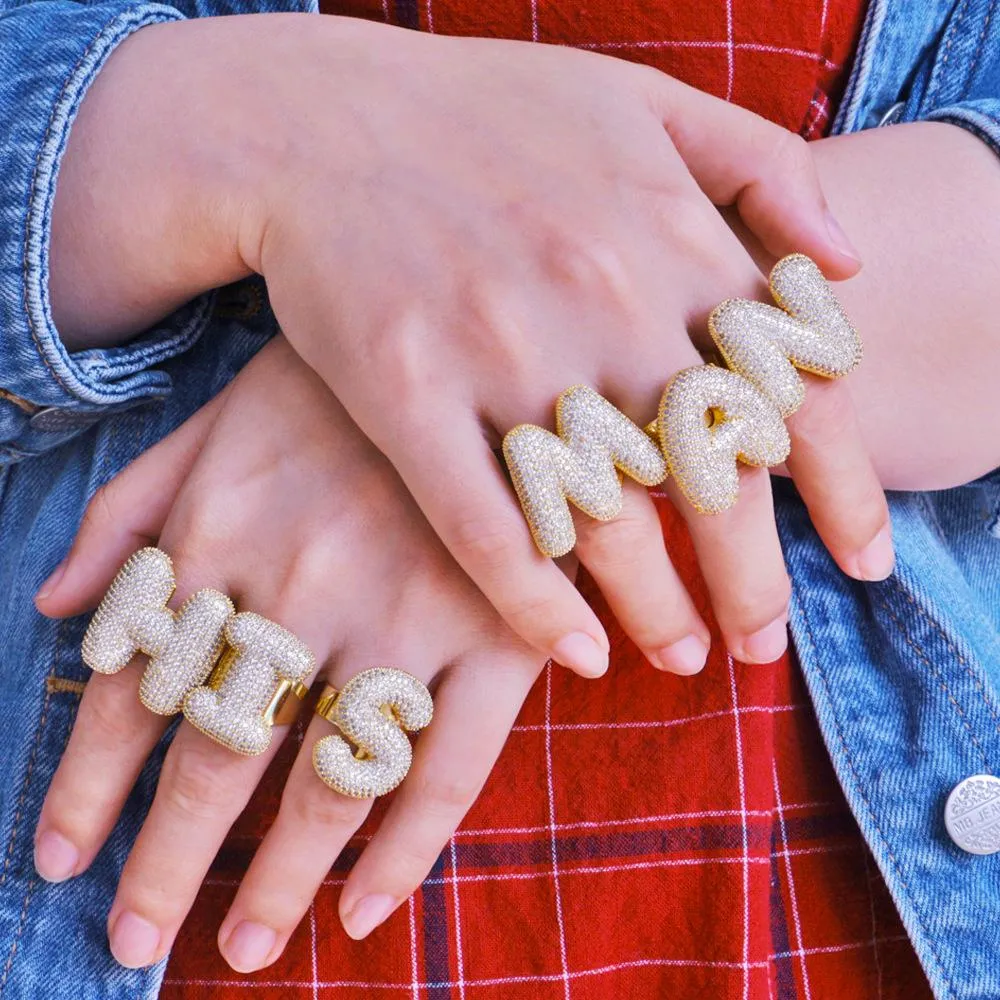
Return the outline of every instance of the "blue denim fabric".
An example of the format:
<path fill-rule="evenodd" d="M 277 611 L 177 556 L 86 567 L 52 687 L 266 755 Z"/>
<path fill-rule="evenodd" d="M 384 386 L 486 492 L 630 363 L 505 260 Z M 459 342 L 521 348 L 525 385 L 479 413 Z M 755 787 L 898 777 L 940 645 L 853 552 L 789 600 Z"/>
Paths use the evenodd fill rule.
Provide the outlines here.
<path fill-rule="evenodd" d="M 47 256 L 51 207 L 61 153 L 80 101 L 114 45 L 144 25 L 164 19 L 281 9 L 309 10 L 308 0 L 187 0 L 167 6 L 145 3 L 0 0 L 0 693 L 0 1000 L 58 995 L 91 998 L 155 997 L 163 969 L 121 970 L 108 953 L 103 923 L 121 867 L 150 800 L 161 754 L 152 758 L 112 837 L 88 873 L 61 886 L 48 886 L 33 875 L 32 836 L 41 801 L 67 738 L 85 674 L 78 652 L 85 621 L 48 622 L 33 612 L 32 594 L 65 553 L 87 501 L 96 489 L 211 398 L 276 330 L 259 281 L 245 282 L 193 303 L 124 348 L 67 354 L 53 326 L 47 296 Z M 1000 857 L 973 857 L 952 846 L 942 826 L 943 797 L 969 773 L 1000 771 L 1000 473 L 958 490 L 891 497 L 900 566 L 889 582 L 867 586 L 848 580 L 831 564 L 791 486 L 776 485 L 779 525 L 794 583 L 791 629 L 829 751 L 856 816 L 880 866 L 937 996 L 954 1000 L 1000 998 Z M 1000 0 L 872 0 L 852 76 L 834 128 L 841 132 L 873 127 L 896 105 L 893 120 L 940 119 L 971 130 L 1000 153 Z"/>

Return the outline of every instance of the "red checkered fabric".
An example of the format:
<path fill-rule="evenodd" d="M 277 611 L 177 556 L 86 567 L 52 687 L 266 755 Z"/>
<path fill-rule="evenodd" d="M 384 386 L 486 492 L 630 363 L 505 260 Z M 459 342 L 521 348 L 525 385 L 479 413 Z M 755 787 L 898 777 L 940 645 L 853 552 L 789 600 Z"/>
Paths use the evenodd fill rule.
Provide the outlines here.
<path fill-rule="evenodd" d="M 582 583 L 613 636 L 612 666 L 606 678 L 586 682 L 561 669 L 547 669 L 531 694 L 490 781 L 421 890 L 364 943 L 347 940 L 337 919 L 337 898 L 346 874 L 377 823 L 377 811 L 335 865 L 280 962 L 256 975 L 238 976 L 215 950 L 215 934 L 240 878 L 277 807 L 285 772 L 302 738 L 290 739 L 219 855 L 171 956 L 162 993 L 164 1000 L 234 1000 L 247 994 L 285 1000 L 392 1000 L 607 1000 L 625 998 L 702 997 L 717 1000 L 924 1000 L 931 995 L 891 901 L 838 787 L 793 658 L 765 667 L 747 667 L 729 660 L 717 635 L 705 673 L 688 680 L 657 674 L 624 636 L 591 586 Z M 336 11 L 444 33 L 514 37 L 581 45 L 652 64 L 703 89 L 730 98 L 812 138 L 825 130 L 861 18 L 861 0 L 630 0 L 627 6 L 611 0 L 343 0 Z M 708 621 L 711 614 L 686 531 L 665 498 L 658 499 L 670 551 Z"/>

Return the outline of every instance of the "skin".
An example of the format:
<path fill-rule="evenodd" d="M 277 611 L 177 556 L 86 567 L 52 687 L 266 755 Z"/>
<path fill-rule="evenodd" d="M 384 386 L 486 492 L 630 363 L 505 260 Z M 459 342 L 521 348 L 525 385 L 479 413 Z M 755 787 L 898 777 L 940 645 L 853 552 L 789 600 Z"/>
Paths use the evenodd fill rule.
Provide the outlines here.
<path fill-rule="evenodd" d="M 358 937 L 416 886 L 475 796 L 544 657 L 508 630 L 424 522 L 395 472 L 283 340 L 255 360 L 224 395 L 99 493 L 61 577 L 38 598 L 43 613 L 73 615 L 94 606 L 125 555 L 155 538 L 175 555 L 184 591 L 214 585 L 295 631 L 316 650 L 334 684 L 373 662 L 395 662 L 438 684 L 437 722 L 418 742 L 418 761 L 383 827 L 345 885 L 340 908 L 349 932 Z M 980 141 L 949 125 L 914 125 L 814 143 L 810 151 L 827 195 L 864 254 L 866 268 L 837 291 L 866 338 L 866 364 L 840 386 L 810 379 L 809 404 L 791 419 L 796 440 L 789 465 L 829 546 L 842 553 L 849 543 L 834 512 L 858 482 L 851 456 L 836 447 L 853 433 L 867 444 L 881 482 L 898 488 L 929 488 L 960 483 L 1000 464 L 997 435 L 969 430 L 996 426 L 1000 407 L 990 383 L 1000 345 L 994 315 L 994 262 L 1000 252 L 1000 222 L 982 207 L 1000 196 L 1000 167 Z M 263 762 L 240 762 L 182 724 L 150 816 L 126 868 L 109 921 L 112 949 L 128 965 L 155 959 L 165 952 L 222 837 L 256 782 Z M 134 694 L 139 672 L 133 667 L 114 678 L 97 677 L 88 686 L 70 746 L 53 783 L 38 827 L 38 868 L 47 877 L 65 877 L 83 871 L 104 839 L 161 723 L 139 710 Z M 312 858 L 319 843 L 336 853 L 363 813 L 318 784 L 305 757 L 293 769 L 279 819 L 248 874 L 219 934 L 222 952 L 236 969 L 258 968 L 277 957 L 334 855 Z M 763 560 L 773 528 L 738 507 L 733 519 L 705 518 L 693 535 L 708 577 L 720 546 L 734 546 L 732 600 L 759 583 L 752 564 Z M 629 555 L 600 581 L 635 633 L 647 616 L 681 605 L 668 586 L 644 609 L 629 582 L 639 576 Z M 690 317 L 703 316 L 703 305 L 740 290 L 693 285 Z M 67 318 L 88 308 L 65 297 L 66 274 L 53 265 L 53 294 Z M 751 258 L 766 267 L 769 254 L 735 217 L 730 225 Z M 863 482 L 850 513 L 876 508 L 882 494 Z M 382 547 L 371 545 L 372 511 L 386 512 L 378 527 L 394 532 Z M 351 587 L 342 588 L 330 565 L 351 571 Z M 70 169 L 61 182 L 61 199 L 78 181 Z M 288 857 L 302 858 L 302 868 L 288 872 Z M 767 479 L 748 477 L 745 494 Z M 289 817 L 306 823 L 301 839 Z M 290 513 L 287 496 L 304 498 Z M 691 319 L 695 343 L 704 329 Z"/>
<path fill-rule="evenodd" d="M 769 252 L 808 251 L 833 278 L 855 274 L 859 262 L 834 241 L 811 159 L 802 141 L 772 124 L 643 67 L 572 49 L 493 40 L 442 38 L 349 19 L 264 15 L 151 26 L 120 47 L 89 93 L 71 137 L 54 210 L 51 295 L 57 324 L 70 345 L 126 335 L 200 290 L 258 271 L 266 277 L 272 304 L 291 345 L 328 385 L 363 432 L 388 457 L 441 540 L 514 631 L 545 655 L 590 677 L 607 669 L 608 640 L 598 619 L 555 564 L 539 555 L 493 451 L 508 429 L 523 421 L 549 425 L 557 393 L 578 382 L 594 386 L 640 425 L 650 421 L 668 375 L 701 361 L 686 332 L 726 296 L 762 294 L 761 274 L 714 206 L 732 204 Z M 628 488 L 624 516 L 609 524 L 586 523 L 575 552 L 608 595 L 631 636 L 656 666 L 689 674 L 704 665 L 708 634 L 663 549 L 657 518 L 644 490 Z M 789 587 L 774 526 L 766 472 L 747 472 L 739 504 L 711 524 L 686 508 L 719 625 L 733 654 L 749 662 L 770 662 L 784 651 Z M 812 466 L 802 493 L 826 508 L 818 522 L 835 526 L 831 549 L 846 573 L 881 579 L 893 565 L 887 510 L 859 434 L 849 425 L 836 441 L 838 476 Z M 643 586 L 631 570 L 638 559 L 645 569 Z"/>

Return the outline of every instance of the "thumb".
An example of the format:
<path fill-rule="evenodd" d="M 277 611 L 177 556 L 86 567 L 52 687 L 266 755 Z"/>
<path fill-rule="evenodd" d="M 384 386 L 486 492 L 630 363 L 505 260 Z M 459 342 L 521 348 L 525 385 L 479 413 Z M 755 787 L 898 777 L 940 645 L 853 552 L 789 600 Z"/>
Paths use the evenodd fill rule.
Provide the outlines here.
<path fill-rule="evenodd" d="M 202 448 L 221 407 L 225 390 L 170 434 L 97 491 L 89 503 L 69 554 L 42 585 L 35 597 L 36 606 L 43 615 L 55 618 L 69 617 L 91 610 L 97 605 L 126 559 L 141 547 L 156 543 L 176 498 Z"/>
<path fill-rule="evenodd" d="M 701 189 L 716 206 L 735 206 L 745 225 L 769 253 L 777 257 L 799 251 L 813 258 L 830 279 L 851 278 L 861 267 L 860 257 L 828 207 L 808 144 L 799 136 L 747 110 L 669 78 L 663 79 L 655 97 L 656 108 L 672 141 Z"/>

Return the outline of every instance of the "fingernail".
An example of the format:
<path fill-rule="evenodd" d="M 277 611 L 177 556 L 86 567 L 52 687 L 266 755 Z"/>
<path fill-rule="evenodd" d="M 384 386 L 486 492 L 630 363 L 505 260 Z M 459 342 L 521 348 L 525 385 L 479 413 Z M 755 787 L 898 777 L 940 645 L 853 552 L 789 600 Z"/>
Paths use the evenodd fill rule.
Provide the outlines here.
<path fill-rule="evenodd" d="M 831 242 L 839 252 L 861 264 L 861 257 L 832 213 L 828 209 L 825 214 L 826 224 Z"/>
<path fill-rule="evenodd" d="M 653 656 L 655 663 L 660 669 L 670 672 L 683 675 L 690 675 L 699 672 L 704 666 L 707 658 L 708 648 L 702 640 L 693 635 L 688 635 L 680 640 L 657 651 Z"/>
<path fill-rule="evenodd" d="M 54 593 L 64 575 L 68 559 L 64 559 L 44 582 L 37 592 L 36 599 L 45 600 Z"/>
<path fill-rule="evenodd" d="M 747 637 L 743 642 L 744 658 L 747 662 L 758 663 L 769 663 L 778 659 L 784 652 L 787 647 L 787 626 L 786 619 L 782 617 Z"/>
<path fill-rule="evenodd" d="M 560 664 L 584 676 L 593 677 L 602 675 L 607 671 L 609 662 L 608 653 L 591 635 L 580 632 L 565 635 L 553 648 L 553 658 Z"/>
<path fill-rule="evenodd" d="M 275 946 L 277 938 L 276 932 L 269 927 L 248 921 L 243 921 L 238 924 L 228 937 L 222 950 L 226 960 L 234 970 L 245 973 L 258 970 L 267 964 L 267 960 Z"/>
<path fill-rule="evenodd" d="M 110 936 L 110 944 L 113 955 L 119 964 L 131 968 L 139 968 L 152 964 L 155 960 L 160 941 L 160 932 L 152 923 L 129 911 L 123 911 L 116 920 Z"/>
<path fill-rule="evenodd" d="M 386 895 L 370 895 L 359 900 L 343 920 L 345 930 L 349 937 L 355 940 L 361 940 L 382 923 L 390 914 L 396 906 L 396 901 L 393 897 Z"/>
<path fill-rule="evenodd" d="M 79 852 L 71 842 L 60 834 L 50 830 L 40 834 L 36 841 L 34 851 L 34 862 L 37 873 L 48 882 L 57 883 L 72 877 L 79 862 Z"/>
<path fill-rule="evenodd" d="M 868 581 L 878 581 L 886 579 L 892 573 L 895 563 L 895 557 L 891 530 L 888 526 L 881 529 L 874 538 L 857 556 L 857 569 L 859 578 Z"/>

